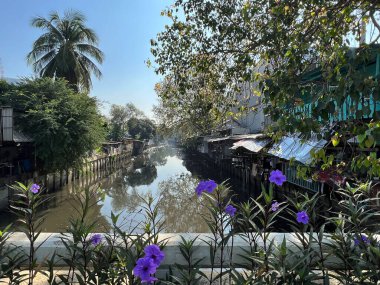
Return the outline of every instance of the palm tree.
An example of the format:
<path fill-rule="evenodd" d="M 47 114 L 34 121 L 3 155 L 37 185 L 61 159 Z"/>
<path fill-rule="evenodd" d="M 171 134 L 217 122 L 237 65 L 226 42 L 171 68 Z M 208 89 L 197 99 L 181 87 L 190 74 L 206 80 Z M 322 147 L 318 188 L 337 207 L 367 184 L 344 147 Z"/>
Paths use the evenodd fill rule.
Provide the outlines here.
<path fill-rule="evenodd" d="M 57 12 L 51 13 L 48 19 L 40 17 L 33 18 L 31 23 L 33 27 L 41 28 L 46 31 L 34 42 L 32 51 L 27 56 L 28 63 L 32 65 L 34 72 L 38 73 L 41 77 L 63 77 L 77 90 L 88 90 L 92 87 L 91 76 L 92 72 L 98 79 L 102 75 L 98 67 L 93 61 L 94 58 L 100 65 L 103 61 L 104 56 L 101 50 L 96 47 L 98 43 L 98 39 L 94 31 L 86 27 L 84 23 L 86 19 L 83 14 L 75 11 L 66 11 L 62 19 Z"/>

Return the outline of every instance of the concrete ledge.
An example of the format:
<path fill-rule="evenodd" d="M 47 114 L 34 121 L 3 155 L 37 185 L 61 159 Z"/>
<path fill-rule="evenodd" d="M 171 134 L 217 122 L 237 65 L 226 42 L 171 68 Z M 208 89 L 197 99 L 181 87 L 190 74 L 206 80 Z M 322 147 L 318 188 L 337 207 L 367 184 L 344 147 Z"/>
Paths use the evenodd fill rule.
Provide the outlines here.
<path fill-rule="evenodd" d="M 194 259 L 203 259 L 199 265 L 203 268 L 208 268 L 211 264 L 209 256 L 209 247 L 207 243 L 212 237 L 211 235 L 206 233 L 198 234 L 193 233 L 173 234 L 159 234 L 159 240 L 167 242 L 164 250 L 165 254 L 165 259 L 159 268 L 163 269 L 167 268 L 175 263 L 183 265 L 187 265 L 181 254 L 178 246 L 181 241 L 180 235 L 187 240 L 198 238 L 194 244 Z M 59 255 L 66 256 L 67 252 L 61 240 L 62 235 L 58 233 L 41 233 L 36 243 L 36 247 L 40 246 L 36 253 L 36 257 L 39 263 L 42 263 L 50 258 L 54 252 Z M 230 240 L 225 249 L 224 259 L 226 260 L 225 267 L 229 267 L 229 259 L 232 247 L 233 248 L 232 257 L 233 264 L 248 265 L 246 260 L 240 257 L 250 250 L 250 245 L 245 239 L 239 236 L 235 236 L 233 240 Z M 295 233 L 269 233 L 269 241 L 273 240 L 274 245 L 280 246 L 285 237 L 288 251 L 296 253 L 289 257 L 289 261 L 296 261 L 299 257 L 303 256 L 300 250 L 303 246 Z M 29 250 L 29 243 L 24 233 L 17 232 L 12 234 L 6 243 L 11 246 L 16 246 L 27 254 Z M 322 249 L 324 257 L 327 258 L 325 264 L 327 268 L 334 269 L 341 269 L 343 264 L 340 263 L 339 259 L 334 256 L 328 254 L 328 245 L 333 242 L 326 236 L 323 242 L 324 244 Z M 258 239 L 257 247 L 264 247 L 263 241 Z M 56 265 L 60 266 L 64 265 L 62 260 Z M 220 253 L 218 253 L 216 260 L 220 261 Z M 317 245 L 313 245 L 315 250 L 318 251 Z M 374 235 L 379 241 L 380 235 Z M 317 234 L 312 237 L 317 241 Z M 116 241 L 121 245 L 122 241 Z M 319 260 L 316 257 L 314 261 Z"/>

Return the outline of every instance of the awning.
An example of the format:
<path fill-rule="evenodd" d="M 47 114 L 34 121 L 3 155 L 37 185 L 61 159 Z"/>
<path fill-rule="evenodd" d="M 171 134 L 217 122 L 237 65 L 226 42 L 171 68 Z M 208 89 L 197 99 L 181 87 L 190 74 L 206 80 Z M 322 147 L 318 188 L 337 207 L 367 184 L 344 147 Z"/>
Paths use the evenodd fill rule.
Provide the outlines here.
<path fill-rule="evenodd" d="M 303 141 L 297 137 L 283 137 L 280 142 L 274 145 L 273 147 L 269 149 L 268 153 L 283 159 L 289 160 L 293 158 L 294 159 L 304 164 L 309 164 L 312 158 L 310 153 L 313 149 L 313 151 L 317 151 L 323 148 L 328 142 L 324 140 L 311 140 Z"/>
<path fill-rule="evenodd" d="M 252 152 L 258 152 L 260 151 L 266 146 L 270 143 L 270 139 L 245 139 L 234 143 L 232 147 L 229 149 L 236 149 L 240 147 L 244 148 Z"/>

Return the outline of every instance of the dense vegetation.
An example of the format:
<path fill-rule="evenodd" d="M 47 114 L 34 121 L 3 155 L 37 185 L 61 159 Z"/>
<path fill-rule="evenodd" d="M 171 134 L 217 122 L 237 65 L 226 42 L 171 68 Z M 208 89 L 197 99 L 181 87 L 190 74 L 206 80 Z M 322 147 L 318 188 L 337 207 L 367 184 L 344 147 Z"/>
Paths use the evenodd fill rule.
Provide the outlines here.
<path fill-rule="evenodd" d="M 104 120 L 100 114 L 98 108 L 97 100 L 88 96 L 87 94 L 75 92 L 64 79 L 39 78 L 41 79 L 27 79 L 16 85 L 9 85 L 2 81 L 0 92 L 0 105 L 9 106 L 13 107 L 15 114 L 15 118 L 14 127 L 26 135 L 33 139 L 35 145 L 36 157 L 45 171 L 63 170 L 81 164 L 86 157 L 104 140 L 105 134 Z"/>
<path fill-rule="evenodd" d="M 110 115 L 108 126 L 108 138 L 114 141 L 119 141 L 125 138 L 130 137 L 142 140 L 146 139 L 150 139 L 154 137 L 156 133 L 156 127 L 153 121 L 147 118 L 143 111 L 139 110 L 135 105 L 131 103 L 127 103 L 126 105 L 118 105 L 114 104 L 111 106 Z"/>
<path fill-rule="evenodd" d="M 39 209 L 48 197 L 40 186 L 18 184 L 13 187 L 17 194 L 17 199 L 12 202 L 12 208 L 21 220 L 16 229 L 27 233 L 30 249 L 27 253 L 9 243 L 10 228 L 0 231 L 0 281 L 16 284 L 25 279 L 32 285 L 37 273 L 44 272 L 50 284 L 119 284 L 136 285 L 150 283 L 174 285 L 195 284 L 227 284 L 250 285 L 269 284 L 273 285 L 288 284 L 296 285 L 329 284 L 377 284 L 380 280 L 379 219 L 378 198 L 371 197 L 372 188 L 370 184 L 339 188 L 331 199 L 333 205 L 326 216 L 325 197 L 317 194 L 312 196 L 298 193 L 291 196 L 284 196 L 281 186 L 287 179 L 280 171 L 272 171 L 269 179 L 272 183 L 268 189 L 263 189 L 259 197 L 240 204 L 233 203 L 228 188 L 213 181 L 200 181 L 194 193 L 199 198 L 199 206 L 205 210 L 202 215 L 209 228 L 209 235 L 200 237 L 180 238 L 178 254 L 166 256 L 174 262 L 164 275 L 158 273 L 162 262 L 169 263 L 165 259 L 167 236 L 159 236 L 165 226 L 158 209 L 159 203 L 152 198 L 144 199 L 144 210 L 145 220 L 134 228 L 135 233 L 127 232 L 122 228 L 126 221 L 119 219 L 119 214 L 111 212 L 112 230 L 105 234 L 93 233 L 97 222 L 89 218 L 90 209 L 100 201 L 101 192 L 86 190 L 77 197 L 79 206 L 66 230 L 60 238 L 65 251 L 50 252 L 46 258 L 36 258 L 39 245 L 36 241 L 41 231 L 41 224 L 44 218 Z M 291 235 L 272 235 L 284 228 L 293 230 Z M 70 270 L 56 270 L 58 260 Z M 199 251 L 198 243 L 202 243 L 208 250 Z M 274 197 L 283 196 L 285 202 L 277 202 Z M 26 271 L 20 273 L 21 264 Z M 174 248 L 170 240 L 171 254 Z M 325 228 L 331 228 L 330 232 L 325 232 Z M 208 268 L 206 275 L 203 266 Z"/>
<path fill-rule="evenodd" d="M 244 0 L 232 1 L 178 0 L 163 12 L 172 22 L 152 42 L 152 51 L 156 64 L 156 73 L 174 79 L 175 85 L 180 87 L 179 92 L 171 92 L 163 97 L 164 105 L 166 96 L 172 100 L 175 107 L 169 106 L 170 110 L 179 109 L 186 114 L 197 109 L 197 101 L 186 105 L 189 93 L 198 89 L 192 85 L 193 74 L 203 74 L 210 71 L 217 84 L 213 85 L 213 92 L 223 93 L 217 98 L 226 98 L 222 103 L 226 107 L 236 99 L 236 95 L 245 82 L 255 82 L 251 94 L 262 96 L 265 111 L 272 121 L 267 130 L 276 140 L 284 135 L 298 133 L 308 138 L 316 134 L 319 139 L 324 138 L 332 144 L 347 149 L 351 148 L 349 140 L 357 135 L 362 148 L 373 149 L 375 142 L 379 141 L 380 125 L 377 110 L 373 111 L 373 104 L 379 104 L 379 74 L 371 74 L 363 68 L 373 61 L 379 51 L 380 28 L 379 19 L 379 2 L 370 0 L 357 1 L 317 0 L 300 1 L 294 0 L 283 1 L 275 0 L 263 1 Z M 363 169 L 363 173 L 366 178 L 372 178 L 380 175 L 379 161 L 376 155 L 361 152 L 348 155 L 352 158 L 344 164 L 336 165 L 334 161 L 323 154 L 318 157 L 320 164 L 332 171 L 346 172 L 350 177 L 358 169 Z M 349 102 L 347 120 L 339 120 L 339 115 Z M 318 76 L 309 73 L 316 72 Z"/>

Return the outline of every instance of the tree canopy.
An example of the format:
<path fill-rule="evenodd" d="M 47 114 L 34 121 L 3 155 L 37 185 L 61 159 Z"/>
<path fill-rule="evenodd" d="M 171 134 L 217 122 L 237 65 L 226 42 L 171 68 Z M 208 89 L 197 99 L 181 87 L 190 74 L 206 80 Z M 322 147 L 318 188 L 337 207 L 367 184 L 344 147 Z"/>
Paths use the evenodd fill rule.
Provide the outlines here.
<path fill-rule="evenodd" d="M 221 125 L 228 116 L 232 104 L 227 104 L 227 99 L 221 90 L 209 75 L 194 75 L 193 77 L 189 71 L 187 83 L 192 86 L 188 88 L 183 88 L 177 84 L 176 80 L 171 76 L 166 76 L 162 82 L 156 84 L 155 91 L 159 98 L 159 104 L 155 106 L 153 110 L 159 126 L 160 133 L 167 136 L 172 136 L 174 135 L 183 139 L 187 139 L 196 136 L 208 134 Z"/>
<path fill-rule="evenodd" d="M 94 60 L 101 64 L 104 58 L 103 52 L 97 47 L 98 43 L 98 39 L 95 32 L 85 25 L 85 16 L 79 12 L 70 10 L 65 12 L 63 18 L 56 12 L 52 12 L 48 18 L 38 17 L 32 19 L 32 26 L 43 29 L 45 32 L 34 42 L 32 50 L 27 56 L 28 63 L 33 66 L 33 70 L 42 77 L 53 77 L 64 78 L 77 90 L 88 90 L 92 87 L 91 75 L 94 74 L 98 79 L 102 75 Z"/>
<path fill-rule="evenodd" d="M 128 103 L 125 105 L 121 105 L 113 104 L 111 105 L 109 121 L 109 133 L 108 135 L 109 139 L 116 141 L 122 140 L 124 138 L 128 135 L 128 127 L 127 123 L 131 118 L 142 119 L 146 119 L 144 112 L 140 110 L 132 103 Z"/>
<path fill-rule="evenodd" d="M 372 23 L 374 37 L 368 41 L 372 44 L 378 42 L 380 26 L 377 22 L 379 4 L 375 1 L 322 1 L 317 0 L 299 1 L 281 1 L 277 0 L 263 1 L 176 0 L 174 5 L 163 12 L 172 20 L 172 24 L 159 34 L 156 40 L 152 40 L 152 52 L 157 63 L 156 72 L 165 75 L 175 76 L 176 80 L 183 86 L 190 81 L 185 71 L 192 70 L 203 72 L 217 68 L 220 80 L 224 82 L 226 87 L 235 88 L 245 81 L 260 81 L 267 105 L 267 110 L 276 123 L 285 110 L 291 110 L 290 104 L 295 107 L 302 103 L 299 95 L 304 91 L 305 81 L 302 74 L 318 66 L 323 74 L 320 84 L 326 86 L 330 83 L 348 85 L 357 74 L 342 74 L 342 67 L 352 63 L 347 55 L 350 46 L 362 37 L 363 31 L 362 23 Z M 285 124 L 287 130 L 297 129 L 302 131 L 316 129 L 315 120 L 299 117 L 297 122 L 291 111 L 281 118 L 281 130 Z M 369 56 L 364 44 L 362 49 L 357 49 L 354 53 L 356 63 Z M 328 100 L 322 100 L 318 108 L 329 113 L 334 113 Z M 324 96 L 321 91 L 319 97 Z"/>
<path fill-rule="evenodd" d="M 379 102 L 379 74 L 370 74 L 365 67 L 372 62 L 379 51 L 380 26 L 379 21 L 379 2 L 370 0 L 355 1 L 285 0 L 241 0 L 233 1 L 203 0 L 176 0 L 173 5 L 161 13 L 171 19 L 172 23 L 151 42 L 157 73 L 175 78 L 177 84 L 191 90 L 187 70 L 202 73 L 212 70 L 217 70 L 219 80 L 225 84 L 225 90 L 237 90 L 245 82 L 257 82 L 259 87 L 257 94 L 262 96 L 266 114 L 270 115 L 272 122 L 267 129 L 277 138 L 289 133 L 300 133 L 306 138 L 318 133 L 318 137 L 330 140 L 333 145 L 346 144 L 352 137 L 359 136 L 361 146 L 373 147 L 380 130 L 377 111 L 366 102 Z M 369 175 L 380 175 L 380 167 L 372 167 L 379 164 L 376 155 L 369 156 L 363 153 L 353 158 L 351 167 L 376 170 Z M 355 114 L 344 121 L 338 115 L 346 109 Z M 186 98 L 186 92 L 181 92 L 181 98 Z M 233 96 L 233 92 L 224 92 L 225 95 Z M 327 164 L 333 161 L 323 158 Z"/>
<path fill-rule="evenodd" d="M 15 114 L 15 127 L 33 139 L 35 144 L 37 158 L 42 164 L 43 169 L 47 171 L 61 170 L 80 165 L 90 152 L 94 150 L 104 139 L 105 134 L 104 121 L 99 113 L 96 99 L 90 97 L 83 93 L 76 93 L 70 88 L 65 80 L 61 79 L 54 80 L 50 78 L 43 78 L 34 80 L 26 79 L 19 84 L 1 90 L 0 105 L 8 105 L 14 108 Z"/>
<path fill-rule="evenodd" d="M 130 118 L 127 123 L 129 133 L 133 138 L 142 140 L 149 139 L 153 138 L 155 136 L 156 132 L 156 128 L 154 123 L 150 120 L 146 118 L 144 119 L 139 119 L 135 117 Z"/>

